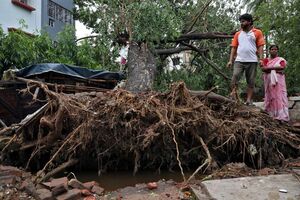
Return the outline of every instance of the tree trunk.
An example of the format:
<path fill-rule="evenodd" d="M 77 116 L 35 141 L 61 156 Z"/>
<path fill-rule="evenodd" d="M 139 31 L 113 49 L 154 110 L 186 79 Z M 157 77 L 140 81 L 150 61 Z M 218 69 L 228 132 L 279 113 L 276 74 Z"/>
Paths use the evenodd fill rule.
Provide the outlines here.
<path fill-rule="evenodd" d="M 128 57 L 128 76 L 126 86 L 125 88 L 130 91 L 135 92 L 142 92 L 151 90 L 154 82 L 156 71 L 156 65 L 155 58 L 151 51 L 148 48 L 146 43 L 142 43 L 141 45 L 135 44 L 137 43 L 132 43 L 129 48 Z"/>

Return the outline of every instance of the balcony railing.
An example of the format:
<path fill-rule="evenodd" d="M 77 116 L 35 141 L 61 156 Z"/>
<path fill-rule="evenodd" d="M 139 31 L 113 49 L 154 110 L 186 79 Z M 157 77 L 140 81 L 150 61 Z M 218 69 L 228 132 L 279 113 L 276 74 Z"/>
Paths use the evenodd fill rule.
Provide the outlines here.
<path fill-rule="evenodd" d="M 11 2 L 15 5 L 20 7 L 31 12 L 35 10 L 35 8 L 29 5 L 18 0 L 11 0 Z"/>

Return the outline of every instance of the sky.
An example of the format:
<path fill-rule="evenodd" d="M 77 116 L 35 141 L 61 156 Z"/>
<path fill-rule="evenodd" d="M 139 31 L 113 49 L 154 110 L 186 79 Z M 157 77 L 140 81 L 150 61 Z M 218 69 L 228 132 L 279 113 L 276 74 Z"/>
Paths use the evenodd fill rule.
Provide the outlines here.
<path fill-rule="evenodd" d="M 77 39 L 80 38 L 91 35 L 91 31 L 87 29 L 85 25 L 84 25 L 80 22 L 76 20 L 75 22 L 76 34 Z"/>

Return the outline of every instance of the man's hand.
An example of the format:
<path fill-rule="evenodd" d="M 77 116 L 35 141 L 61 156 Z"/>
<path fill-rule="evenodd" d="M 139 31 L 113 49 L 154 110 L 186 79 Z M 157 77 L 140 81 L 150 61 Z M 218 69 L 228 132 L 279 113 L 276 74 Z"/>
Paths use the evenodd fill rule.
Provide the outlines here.
<path fill-rule="evenodd" d="M 259 63 L 260 67 L 263 67 L 264 66 L 264 62 L 263 59 L 260 59 Z"/>
<path fill-rule="evenodd" d="M 227 67 L 230 68 L 232 67 L 232 62 L 230 60 L 227 64 Z"/>

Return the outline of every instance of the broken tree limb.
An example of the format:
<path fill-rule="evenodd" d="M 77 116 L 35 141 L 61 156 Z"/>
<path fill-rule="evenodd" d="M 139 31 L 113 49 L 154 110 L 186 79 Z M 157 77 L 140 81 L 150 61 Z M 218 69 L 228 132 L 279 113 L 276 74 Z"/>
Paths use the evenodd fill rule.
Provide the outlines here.
<path fill-rule="evenodd" d="M 189 47 L 185 47 L 181 46 L 181 47 L 174 48 L 164 49 L 156 49 L 154 50 L 154 54 L 159 55 L 169 55 L 179 53 L 183 51 L 193 50 L 193 49 Z M 200 52 L 204 53 L 208 51 L 208 49 L 199 49 Z"/>
<path fill-rule="evenodd" d="M 208 64 L 222 76 L 228 81 L 229 80 L 231 79 L 223 73 L 218 67 L 217 65 L 210 60 L 206 58 L 203 54 L 202 52 L 201 56 L 206 63 Z"/>
<path fill-rule="evenodd" d="M 77 159 L 70 159 L 70 160 L 62 164 L 56 168 L 49 172 L 39 180 L 39 182 L 43 182 L 48 180 L 51 176 L 52 177 L 57 174 L 65 170 L 66 168 L 71 167 L 78 163 L 80 161 Z"/>
<path fill-rule="evenodd" d="M 228 81 L 229 80 L 231 79 L 223 73 L 217 66 L 217 65 L 210 60 L 206 58 L 203 54 L 204 53 L 200 54 L 201 56 L 207 64 L 208 64 L 214 69 L 224 78 Z"/>
<path fill-rule="evenodd" d="M 194 96 L 197 96 L 202 98 L 206 98 L 210 101 L 215 101 L 223 103 L 234 103 L 235 101 L 226 97 L 215 93 L 210 91 L 197 91 L 189 90 L 190 94 Z"/>
<path fill-rule="evenodd" d="M 233 38 L 233 35 L 228 34 L 224 33 L 210 32 L 206 32 L 208 33 L 194 33 L 184 34 L 179 37 L 179 38 L 172 42 L 180 42 L 193 40 L 210 39 L 229 39 Z"/>
<path fill-rule="evenodd" d="M 192 45 L 185 42 L 181 42 L 181 44 L 182 44 L 193 49 L 194 51 L 198 52 L 207 64 L 208 64 L 221 75 L 224 79 L 228 81 L 229 80 L 231 79 L 225 75 L 215 64 L 206 58 L 203 54 L 203 52 L 199 51 L 201 50 L 196 47 Z"/>
<path fill-rule="evenodd" d="M 183 41 L 195 40 L 212 39 L 229 39 L 233 38 L 233 34 L 224 33 L 216 32 L 211 32 L 203 33 L 195 32 L 193 33 L 189 33 L 183 34 L 176 39 L 174 40 L 165 41 L 161 41 L 160 43 L 173 42 L 177 43 Z M 99 37 L 99 35 L 93 35 L 91 36 L 86 36 L 78 39 L 74 41 L 76 42 L 86 39 L 95 38 Z"/>

